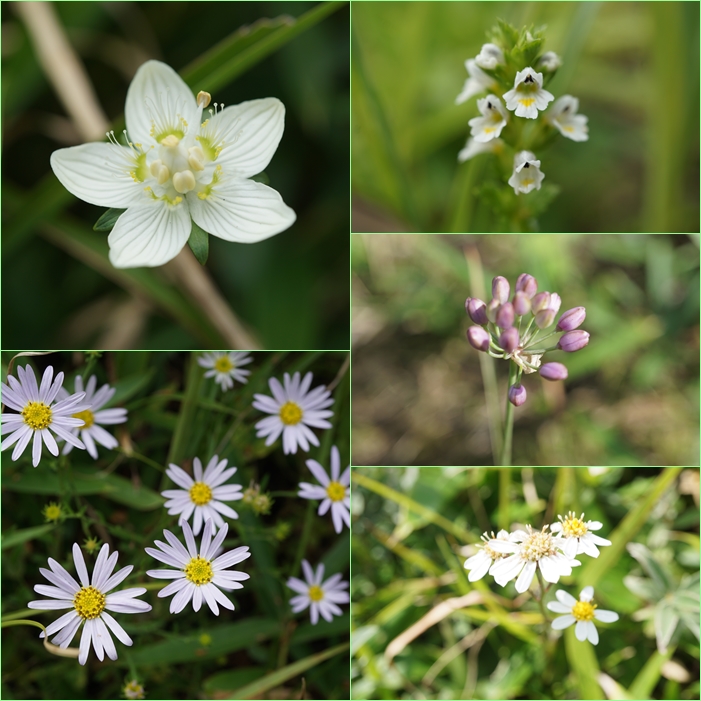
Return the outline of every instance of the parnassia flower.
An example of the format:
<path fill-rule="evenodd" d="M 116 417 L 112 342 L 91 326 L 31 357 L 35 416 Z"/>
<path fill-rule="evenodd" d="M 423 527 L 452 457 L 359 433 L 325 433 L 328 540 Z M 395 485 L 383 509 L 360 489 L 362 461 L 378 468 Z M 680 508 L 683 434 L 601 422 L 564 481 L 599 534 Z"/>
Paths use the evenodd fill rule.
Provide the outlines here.
<path fill-rule="evenodd" d="M 309 499 L 322 500 L 318 511 L 318 515 L 324 515 L 331 509 L 332 520 L 336 533 L 341 533 L 344 522 L 350 529 L 350 465 L 340 474 L 341 459 L 338 448 L 334 445 L 331 450 L 331 478 L 326 472 L 320 463 L 315 460 L 307 460 L 306 465 L 321 485 L 316 485 L 304 482 L 299 484 L 300 490 L 298 494 L 301 498 Z"/>
<path fill-rule="evenodd" d="M 343 614 L 338 604 L 345 604 L 349 602 L 349 594 L 346 590 L 349 586 L 348 582 L 342 580 L 342 575 L 338 572 L 322 583 L 325 568 L 324 564 L 319 564 L 315 572 L 307 560 L 302 560 L 302 567 L 306 582 L 294 577 L 290 577 L 287 582 L 287 586 L 298 594 L 289 601 L 294 614 L 306 609 L 310 608 L 310 618 L 312 625 L 316 625 L 320 614 L 326 620 L 331 622 L 334 615 L 339 616 Z"/>
<path fill-rule="evenodd" d="M 92 645 L 99 660 L 103 661 L 105 654 L 112 660 L 117 660 L 117 653 L 110 631 L 124 644 L 130 646 L 134 643 L 120 625 L 108 612 L 125 613 L 131 614 L 151 611 L 150 605 L 135 598 L 147 592 L 145 588 L 132 588 L 110 593 L 117 586 L 132 572 L 133 566 L 129 565 L 112 574 L 118 558 L 118 552 L 109 553 L 109 546 L 105 543 L 98 554 L 91 581 L 79 545 L 75 543 L 72 550 L 75 565 L 79 578 L 80 584 L 57 562 L 49 557 L 48 563 L 51 570 L 40 568 L 41 574 L 55 586 L 37 585 L 33 589 L 38 593 L 52 598 L 32 601 L 27 604 L 30 609 L 51 610 L 72 609 L 47 627 L 46 636 L 57 634 L 51 642 L 64 648 L 68 646 L 83 623 L 78 662 L 84 666 Z"/>
<path fill-rule="evenodd" d="M 90 404 L 85 401 L 85 393 L 81 392 L 54 403 L 62 386 L 64 376 L 62 372 L 58 373 L 54 379 L 52 366 L 47 367 L 42 377 L 41 385 L 38 385 L 32 366 L 17 367 L 18 380 L 12 376 L 7 377 L 8 385 L 2 383 L 2 402 L 20 414 L 5 413 L 0 414 L 2 425 L 2 435 L 8 434 L 0 446 L 1 451 L 15 444 L 11 458 L 14 462 L 22 455 L 29 442 L 33 439 L 32 452 L 32 463 L 35 468 L 40 462 L 43 442 L 52 455 L 59 456 L 59 449 L 53 434 L 80 449 L 85 449 L 83 442 L 73 435 L 72 430 L 84 426 L 83 418 L 75 418 L 74 414 L 90 409 Z"/>
<path fill-rule="evenodd" d="M 558 630 L 566 628 L 576 622 L 575 635 L 579 641 L 587 640 L 594 645 L 598 644 L 599 639 L 598 632 L 594 624 L 594 619 L 603 622 L 616 622 L 619 618 L 618 614 L 612 611 L 599 609 L 592 602 L 594 594 L 593 586 L 587 586 L 581 591 L 579 601 L 563 590 L 556 590 L 557 602 L 549 602 L 546 607 L 555 613 L 565 614 L 554 619 L 551 625 L 553 629 Z"/>
<path fill-rule="evenodd" d="M 216 382 L 225 391 L 234 387 L 234 380 L 244 384 L 247 383 L 250 371 L 241 367 L 253 361 L 248 352 L 236 351 L 214 351 L 200 355 L 197 361 L 200 366 L 208 369 L 204 376 L 207 378 L 214 377 Z"/>
<path fill-rule="evenodd" d="M 538 110 L 545 110 L 549 102 L 554 101 L 554 96 L 542 87 L 543 83 L 543 75 L 534 71 L 532 67 L 527 67 L 517 73 L 514 82 L 514 87 L 503 95 L 507 109 L 514 111 L 517 117 L 536 119 L 538 115 Z"/>
<path fill-rule="evenodd" d="M 295 221 L 295 215 L 274 189 L 248 179 L 266 169 L 279 143 L 284 129 L 284 105 L 275 98 L 258 99 L 221 109 L 210 112 L 211 117 L 202 123 L 202 112 L 210 103 L 210 94 L 201 91 L 196 97 L 178 74 L 166 64 L 151 60 L 140 67 L 128 89 L 125 110 L 126 126 L 124 146 L 109 132 L 110 143 L 91 143 L 55 151 L 51 157 L 51 166 L 58 179 L 75 196 L 97 206 L 127 209 L 118 219 L 108 238 L 110 262 L 118 268 L 162 265 L 175 257 L 188 241 L 193 221 L 205 231 L 224 240 L 242 243 L 255 243 L 287 229 Z"/>
<path fill-rule="evenodd" d="M 508 113 L 504 108 L 499 98 L 493 95 L 490 95 L 485 98 L 477 100 L 477 106 L 482 116 L 471 119 L 468 123 L 471 128 L 471 136 L 478 142 L 487 142 L 500 136 L 502 130 L 507 123 L 508 119 Z"/>
<path fill-rule="evenodd" d="M 609 546 L 612 542 L 597 535 L 591 531 L 600 530 L 604 525 L 598 521 L 584 521 L 584 514 L 577 518 L 574 511 L 570 511 L 564 519 L 558 514 L 559 522 L 551 524 L 550 531 L 556 533 L 556 537 L 564 539 L 564 554 L 570 558 L 583 553 L 595 558 L 600 554 L 597 546 Z"/>
<path fill-rule="evenodd" d="M 577 114 L 579 103 L 578 99 L 569 95 L 564 95 L 557 99 L 553 104 L 546 116 L 547 120 L 560 131 L 563 136 L 572 140 L 581 142 L 588 140 L 588 119 L 585 115 Z"/>
<path fill-rule="evenodd" d="M 513 187 L 515 194 L 523 193 L 526 194 L 534 190 L 539 190 L 545 175 L 540 170 L 541 161 L 536 159 L 535 155 L 532 152 L 523 150 L 517 153 L 514 158 L 514 169 L 512 174 L 507 183 Z"/>

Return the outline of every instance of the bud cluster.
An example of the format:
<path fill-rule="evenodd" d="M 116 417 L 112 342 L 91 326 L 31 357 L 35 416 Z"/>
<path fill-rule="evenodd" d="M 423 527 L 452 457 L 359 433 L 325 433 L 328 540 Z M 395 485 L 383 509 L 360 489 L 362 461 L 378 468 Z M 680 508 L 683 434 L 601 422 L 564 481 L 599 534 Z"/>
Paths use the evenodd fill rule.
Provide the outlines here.
<path fill-rule="evenodd" d="M 539 373 L 544 379 L 552 381 L 567 379 L 567 368 L 560 362 L 541 363 L 543 357 L 548 351 L 558 350 L 573 352 L 583 349 L 589 342 L 589 333 L 579 328 L 586 316 L 585 307 L 575 307 L 562 313 L 553 331 L 547 331 L 553 324 L 561 306 L 561 299 L 558 294 L 545 291 L 538 292 L 537 281 L 533 276 L 523 273 L 518 277 L 513 295 L 508 281 L 502 276 L 495 277 L 492 282 L 492 298 L 488 303 L 476 298 L 467 298 L 465 305 L 466 312 L 475 325 L 467 330 L 467 339 L 474 348 L 496 358 L 511 360 L 518 366 L 517 380 L 509 389 L 508 398 L 513 405 L 519 406 L 526 402 L 527 393 L 520 381 L 521 374 Z M 543 342 L 557 334 L 562 334 L 555 345 L 544 346 Z"/>

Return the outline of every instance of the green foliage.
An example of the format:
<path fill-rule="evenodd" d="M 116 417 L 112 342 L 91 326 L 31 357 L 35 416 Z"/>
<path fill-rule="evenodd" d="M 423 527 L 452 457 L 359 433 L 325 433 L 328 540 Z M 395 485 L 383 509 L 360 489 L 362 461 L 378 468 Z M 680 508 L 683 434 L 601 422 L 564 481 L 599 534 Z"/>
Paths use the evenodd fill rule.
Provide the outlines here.
<path fill-rule="evenodd" d="M 188 240 L 188 245 L 198 261 L 201 265 L 205 265 L 209 254 L 209 234 L 198 226 L 193 219 L 190 236 Z"/>
<path fill-rule="evenodd" d="M 126 210 L 124 209 L 110 208 L 102 214 L 93 226 L 93 231 L 106 232 L 112 231 L 118 219 Z"/>

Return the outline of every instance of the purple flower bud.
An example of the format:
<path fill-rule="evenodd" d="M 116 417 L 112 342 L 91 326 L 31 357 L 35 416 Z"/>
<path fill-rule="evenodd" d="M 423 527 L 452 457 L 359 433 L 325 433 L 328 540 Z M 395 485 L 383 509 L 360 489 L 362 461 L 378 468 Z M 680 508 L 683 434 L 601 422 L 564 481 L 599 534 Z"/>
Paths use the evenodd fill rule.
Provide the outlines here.
<path fill-rule="evenodd" d="M 520 384 L 515 384 L 510 387 L 508 393 L 508 398 L 511 403 L 515 406 L 520 406 L 526 402 L 527 397 L 527 393 L 525 387 Z"/>
<path fill-rule="evenodd" d="M 509 302 L 504 302 L 498 309 L 496 315 L 496 323 L 499 328 L 505 329 L 512 328 L 514 321 L 514 310 L 513 305 Z"/>
<path fill-rule="evenodd" d="M 519 316 L 522 316 L 531 311 L 531 301 L 527 294 L 523 291 L 519 291 L 514 295 L 513 302 L 514 313 Z"/>
<path fill-rule="evenodd" d="M 467 331 L 467 337 L 468 341 L 475 349 L 486 352 L 489 348 L 490 336 L 486 330 L 480 326 L 471 326 Z"/>
<path fill-rule="evenodd" d="M 506 278 L 497 275 L 492 282 L 492 294 L 493 298 L 498 299 L 501 304 L 506 303 L 510 295 L 510 286 Z"/>
<path fill-rule="evenodd" d="M 583 322 L 586 316 L 586 311 L 584 307 L 577 307 L 564 312 L 561 316 L 556 327 L 556 331 L 570 331 L 579 327 Z"/>
<path fill-rule="evenodd" d="M 529 299 L 532 299 L 537 290 L 537 280 L 532 276 L 523 272 L 518 278 L 516 284 L 516 291 L 523 291 Z"/>
<path fill-rule="evenodd" d="M 553 309 L 546 308 L 539 311 L 535 316 L 535 322 L 539 329 L 543 329 L 547 328 L 553 323 L 556 313 Z"/>
<path fill-rule="evenodd" d="M 552 293 L 550 296 L 550 300 L 547 307 L 555 312 L 555 315 L 559 311 L 561 304 L 561 300 L 560 296 L 556 293 Z"/>
<path fill-rule="evenodd" d="M 500 335 L 499 342 L 499 346 L 507 353 L 511 353 L 518 348 L 519 342 L 520 340 L 518 330 L 513 326 L 507 329 Z"/>
<path fill-rule="evenodd" d="M 483 326 L 487 325 L 488 321 L 486 310 L 486 305 L 482 300 L 475 298 L 468 298 L 466 301 L 466 311 L 474 323 Z"/>
<path fill-rule="evenodd" d="M 568 352 L 574 352 L 582 349 L 588 344 L 590 336 L 588 332 L 581 330 L 574 330 L 566 333 L 561 337 L 557 345 L 558 349 Z"/>
<path fill-rule="evenodd" d="M 567 368 L 563 364 L 556 362 L 550 362 L 544 364 L 539 368 L 539 372 L 542 377 L 547 380 L 554 381 L 565 380 L 568 376 Z"/>
<path fill-rule="evenodd" d="M 495 324 L 496 320 L 496 315 L 497 311 L 501 304 L 501 302 L 497 299 L 492 299 L 486 306 L 486 315 L 489 321 Z"/>
<path fill-rule="evenodd" d="M 532 310 L 533 314 L 535 314 L 543 309 L 547 308 L 550 301 L 550 292 L 542 292 L 537 294 L 532 298 L 531 305 Z"/>

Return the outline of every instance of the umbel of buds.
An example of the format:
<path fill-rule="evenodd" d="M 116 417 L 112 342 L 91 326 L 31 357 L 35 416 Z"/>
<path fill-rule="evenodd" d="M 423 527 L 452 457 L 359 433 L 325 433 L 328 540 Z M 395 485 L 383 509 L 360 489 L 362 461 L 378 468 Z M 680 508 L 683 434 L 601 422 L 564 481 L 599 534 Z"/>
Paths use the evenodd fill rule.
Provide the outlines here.
<path fill-rule="evenodd" d="M 476 298 L 468 298 L 465 303 L 466 312 L 474 324 L 467 331 L 468 342 L 477 350 L 488 353 L 492 357 L 514 362 L 518 368 L 515 381 L 509 389 L 508 399 L 515 406 L 521 406 L 527 400 L 527 393 L 521 382 L 521 375 L 538 372 L 545 379 L 551 381 L 565 380 L 568 375 L 567 368 L 561 362 L 542 362 L 545 355 L 552 351 L 577 352 L 589 343 L 589 333 L 578 328 L 586 319 L 586 310 L 582 306 L 571 308 L 560 315 L 554 330 L 550 330 L 560 309 L 561 299 L 558 294 L 546 291 L 538 292 L 536 278 L 524 272 L 517 279 L 513 295 L 508 281 L 502 276 L 494 277 L 492 284 L 492 298 L 488 303 Z M 552 337 L 560 335 L 557 341 Z"/>

